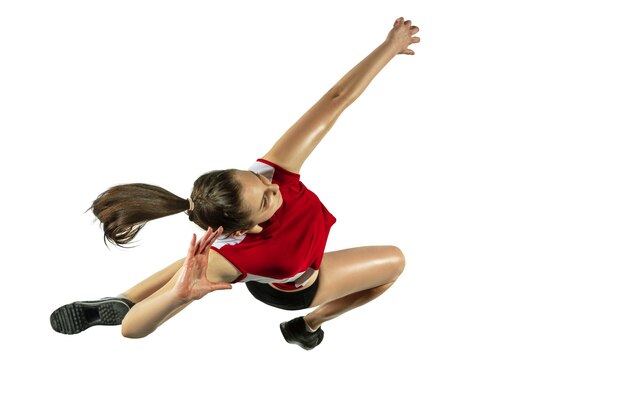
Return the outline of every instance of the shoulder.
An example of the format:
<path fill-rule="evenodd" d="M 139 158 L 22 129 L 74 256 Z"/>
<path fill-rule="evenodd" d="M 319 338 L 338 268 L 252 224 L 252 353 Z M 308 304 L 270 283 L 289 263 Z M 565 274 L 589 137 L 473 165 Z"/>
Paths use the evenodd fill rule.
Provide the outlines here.
<path fill-rule="evenodd" d="M 289 158 L 282 157 L 282 156 L 274 152 L 270 151 L 261 158 L 260 159 L 264 161 L 268 162 L 276 166 L 278 166 L 285 170 L 294 174 L 300 174 L 300 167 L 298 164 L 294 164 Z"/>
<path fill-rule="evenodd" d="M 300 179 L 300 173 L 292 171 L 278 163 L 270 159 L 264 157 L 256 160 L 249 169 L 251 171 L 264 176 L 273 182 L 298 182 Z"/>
<path fill-rule="evenodd" d="M 207 280 L 215 282 L 233 282 L 241 275 L 241 271 L 234 266 L 229 260 L 214 249 L 210 248 L 207 269 Z"/>

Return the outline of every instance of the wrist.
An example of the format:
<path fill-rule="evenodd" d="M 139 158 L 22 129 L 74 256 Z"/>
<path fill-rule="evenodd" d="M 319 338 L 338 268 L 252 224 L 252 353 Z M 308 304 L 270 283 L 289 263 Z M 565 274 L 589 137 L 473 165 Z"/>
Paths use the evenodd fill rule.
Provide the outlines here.
<path fill-rule="evenodd" d="M 381 45 L 381 49 L 382 47 L 389 55 L 390 59 L 394 57 L 400 53 L 398 46 L 390 39 L 386 39 Z"/>
<path fill-rule="evenodd" d="M 193 300 L 188 299 L 182 294 L 178 291 L 176 287 L 175 287 L 162 295 L 165 297 L 167 303 L 173 308 L 177 308 Z"/>

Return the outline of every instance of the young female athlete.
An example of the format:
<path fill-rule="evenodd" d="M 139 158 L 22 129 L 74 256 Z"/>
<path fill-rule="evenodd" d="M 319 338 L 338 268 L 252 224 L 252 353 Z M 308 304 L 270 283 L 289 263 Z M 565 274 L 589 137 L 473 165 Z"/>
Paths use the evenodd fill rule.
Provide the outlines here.
<path fill-rule="evenodd" d="M 420 41 L 415 35 L 420 30 L 409 21 L 398 17 L 384 42 L 343 77 L 275 143 L 273 147 L 247 170 L 232 169 L 208 172 L 195 180 L 190 198 L 183 199 L 159 187 L 146 184 L 130 184 L 115 186 L 102 193 L 90 207 L 102 223 L 106 240 L 118 245 L 130 243 L 147 221 L 185 211 L 191 220 L 207 232 L 199 241 L 193 234 L 186 257 L 175 262 L 116 297 L 67 304 L 54 311 L 50 318 L 53 329 L 63 334 L 76 334 L 94 325 L 122 325 L 122 335 L 138 339 L 149 334 L 192 302 L 215 290 L 230 289 L 233 282 L 244 282 L 254 297 L 267 304 L 281 309 L 294 310 L 317 307 L 306 315 L 281 324 L 280 328 L 286 341 L 310 350 L 321 343 L 324 334 L 321 327 L 323 323 L 372 300 L 387 290 L 404 270 L 405 261 L 402 252 L 395 246 L 369 246 L 324 253 L 329 230 L 336 220 L 315 195 L 302 184 L 299 173 L 304 162 L 346 108 L 355 101 L 384 66 L 399 54 L 415 55 L 409 46 Z"/>

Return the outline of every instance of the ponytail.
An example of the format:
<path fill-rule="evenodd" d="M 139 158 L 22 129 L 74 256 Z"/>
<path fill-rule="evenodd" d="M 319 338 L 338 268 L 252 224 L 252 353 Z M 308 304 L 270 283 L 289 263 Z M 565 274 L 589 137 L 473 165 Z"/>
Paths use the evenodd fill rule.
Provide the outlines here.
<path fill-rule="evenodd" d="M 120 247 L 131 242 L 148 221 L 179 213 L 189 209 L 190 202 L 158 186 L 140 183 L 134 183 L 114 186 L 99 195 L 88 210 L 93 210 L 94 215 L 100 220 L 103 226 L 105 243 L 110 242 Z"/>
<path fill-rule="evenodd" d="M 104 233 L 104 243 L 110 242 L 120 247 L 131 242 L 148 221 L 186 211 L 189 219 L 205 231 L 210 227 L 215 230 L 222 226 L 224 236 L 239 230 L 246 230 L 253 226 L 248 209 L 244 206 L 241 196 L 241 186 L 235 177 L 237 170 L 227 169 L 207 172 L 195 180 L 190 199 L 184 199 L 158 186 L 140 183 L 127 184 L 114 186 L 99 195 L 88 210 L 93 210 L 94 215 L 102 222 Z"/>

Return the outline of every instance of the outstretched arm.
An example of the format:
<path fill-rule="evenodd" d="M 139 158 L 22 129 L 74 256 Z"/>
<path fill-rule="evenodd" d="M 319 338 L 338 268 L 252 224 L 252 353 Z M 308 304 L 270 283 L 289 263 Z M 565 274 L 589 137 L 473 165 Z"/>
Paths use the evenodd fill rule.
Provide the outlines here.
<path fill-rule="evenodd" d="M 398 18 L 395 23 L 386 40 L 344 76 L 279 139 L 267 154 L 263 158 L 275 163 L 292 172 L 299 173 L 302 165 L 307 158 L 334 124 L 342 112 L 359 97 L 372 80 L 391 59 L 399 54 L 413 55 L 415 53 L 408 47 L 412 44 L 419 42 L 419 38 L 413 36 L 420 30 L 415 26 L 411 26 L 411 21 Z"/>

